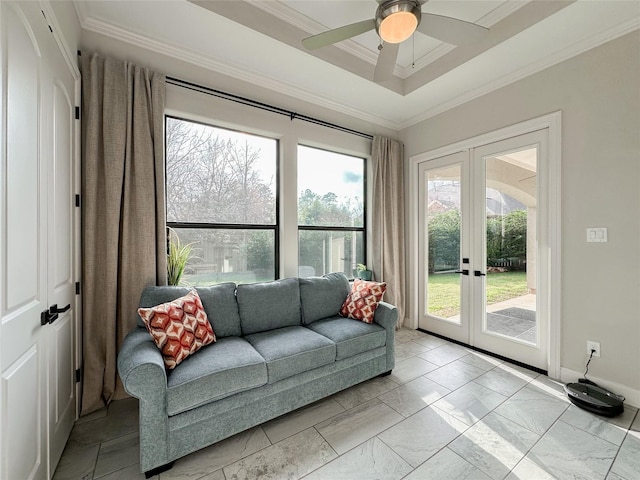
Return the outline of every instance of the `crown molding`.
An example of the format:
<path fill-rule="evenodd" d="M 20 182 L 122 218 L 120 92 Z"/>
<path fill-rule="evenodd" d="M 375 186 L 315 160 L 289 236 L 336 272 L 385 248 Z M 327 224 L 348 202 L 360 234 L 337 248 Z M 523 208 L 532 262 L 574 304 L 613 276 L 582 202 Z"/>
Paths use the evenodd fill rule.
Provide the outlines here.
<path fill-rule="evenodd" d="M 147 37 L 92 17 L 84 17 L 81 28 L 112 38 L 179 60 L 255 85 L 304 101 L 390 129 L 398 130 L 397 124 L 388 120 L 345 105 L 323 96 L 315 94 L 298 86 L 269 77 L 263 73 L 249 70 L 246 66 L 238 67 L 230 64 L 227 60 L 223 61 L 196 52 Z"/>

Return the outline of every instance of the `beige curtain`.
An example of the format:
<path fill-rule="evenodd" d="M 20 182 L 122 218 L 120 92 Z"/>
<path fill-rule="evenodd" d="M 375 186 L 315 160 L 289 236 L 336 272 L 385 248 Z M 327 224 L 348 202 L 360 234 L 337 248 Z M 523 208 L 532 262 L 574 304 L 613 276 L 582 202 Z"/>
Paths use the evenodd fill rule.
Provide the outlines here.
<path fill-rule="evenodd" d="M 166 250 L 164 182 L 163 121 L 165 98 L 165 77 L 124 61 L 82 54 L 82 209 L 83 275 L 82 284 L 83 306 L 83 374 L 82 415 L 91 412 L 125 395 L 116 370 L 117 354 L 125 336 L 136 324 L 136 309 L 142 289 L 149 284 L 166 284 Z"/>
<path fill-rule="evenodd" d="M 384 299 L 398 308 L 398 329 L 403 325 L 405 313 L 405 276 L 404 221 L 404 162 L 402 154 L 402 146 L 399 142 L 376 135 L 373 140 L 372 152 L 373 182 L 372 246 L 373 250 L 371 267 L 377 280 L 387 282 L 387 291 Z"/>

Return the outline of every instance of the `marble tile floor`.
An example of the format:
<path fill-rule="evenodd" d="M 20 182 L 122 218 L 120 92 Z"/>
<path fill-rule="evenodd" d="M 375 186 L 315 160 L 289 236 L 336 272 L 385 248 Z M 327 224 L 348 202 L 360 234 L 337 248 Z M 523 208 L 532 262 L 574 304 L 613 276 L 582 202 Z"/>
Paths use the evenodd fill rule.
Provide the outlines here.
<path fill-rule="evenodd" d="M 479 479 L 536 480 L 566 479 L 640 480 L 640 416 L 635 408 L 626 405 L 623 415 L 610 419 L 589 413 L 574 406 L 566 399 L 561 385 L 544 376 L 417 331 L 402 329 L 396 333 L 397 364 L 392 375 L 373 379 L 175 461 L 172 469 L 154 478 L 158 480 L 242 480 L 257 479 L 354 480 L 363 479 L 448 480 Z M 136 399 L 112 402 L 108 408 L 81 418 L 76 423 L 54 476 L 54 480 L 135 480 L 144 478 L 139 469 Z"/>

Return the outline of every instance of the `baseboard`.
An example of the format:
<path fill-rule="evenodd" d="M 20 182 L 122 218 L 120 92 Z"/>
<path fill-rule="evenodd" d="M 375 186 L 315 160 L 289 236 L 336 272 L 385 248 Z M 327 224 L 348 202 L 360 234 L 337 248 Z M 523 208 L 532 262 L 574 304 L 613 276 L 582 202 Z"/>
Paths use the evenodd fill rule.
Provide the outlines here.
<path fill-rule="evenodd" d="M 614 393 L 625 397 L 625 404 L 632 406 L 636 408 L 640 408 L 640 391 L 624 385 L 596 377 L 592 375 L 588 375 L 588 378 L 599 385 Z M 579 378 L 583 378 L 583 372 L 574 371 L 567 368 L 561 367 L 561 381 L 564 383 L 577 382 Z"/>

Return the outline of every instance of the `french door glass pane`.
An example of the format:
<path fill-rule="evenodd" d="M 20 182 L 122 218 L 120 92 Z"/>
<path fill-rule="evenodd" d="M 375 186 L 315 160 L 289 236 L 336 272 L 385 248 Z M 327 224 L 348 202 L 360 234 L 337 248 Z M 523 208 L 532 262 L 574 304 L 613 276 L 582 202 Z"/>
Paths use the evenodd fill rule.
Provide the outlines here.
<path fill-rule="evenodd" d="M 426 233 L 428 249 L 427 255 L 428 263 L 427 267 L 426 298 L 427 314 L 460 324 L 460 310 L 461 278 L 460 274 L 455 272 L 461 267 L 460 255 L 461 227 L 461 191 L 460 187 L 461 165 L 456 165 L 439 169 L 431 170 L 427 173 L 427 229 Z"/>
<path fill-rule="evenodd" d="M 486 164 L 486 316 L 485 331 L 533 344 L 537 344 L 536 287 L 536 186 L 537 150 L 535 147 L 503 155 L 485 158 Z"/>

